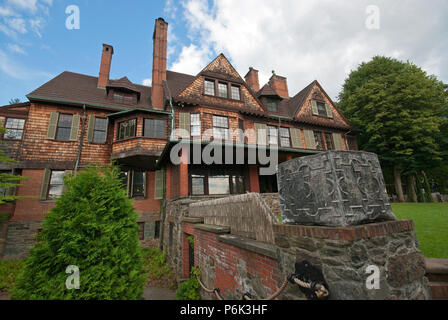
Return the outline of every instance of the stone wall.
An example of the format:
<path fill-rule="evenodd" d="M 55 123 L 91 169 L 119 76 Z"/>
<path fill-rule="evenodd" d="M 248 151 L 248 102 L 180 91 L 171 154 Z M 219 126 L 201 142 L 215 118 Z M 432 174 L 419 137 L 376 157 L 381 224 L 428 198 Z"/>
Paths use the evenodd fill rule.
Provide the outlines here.
<path fill-rule="evenodd" d="M 275 225 L 274 229 L 278 251 L 279 270 L 283 277 L 292 272 L 295 262 L 306 260 L 321 269 L 330 289 L 330 299 L 430 299 L 431 295 L 428 286 L 428 281 L 425 276 L 425 268 L 424 257 L 418 249 L 418 244 L 411 219 L 377 223 L 360 226 L 340 228 L 305 226 Z M 368 275 L 366 268 L 371 265 L 378 266 L 380 273 L 380 289 L 367 289 L 366 282 Z"/>
<path fill-rule="evenodd" d="M 42 221 L 31 220 L 33 221 L 7 222 L 8 224 L 5 244 L 2 256 L 1 255 L 2 260 L 16 260 L 25 258 L 28 254 L 29 250 L 33 247 L 36 240 L 37 235 L 41 229 L 41 225 Z"/>
<path fill-rule="evenodd" d="M 224 299 L 241 299 L 242 294 L 247 292 L 258 299 L 265 298 L 277 291 L 288 275 L 295 272 L 294 264 L 305 260 L 321 270 L 329 287 L 330 294 L 329 299 L 341 300 L 430 299 L 431 295 L 425 275 L 424 257 L 418 249 L 412 221 L 400 220 L 344 228 L 305 226 L 274 225 L 275 245 L 265 243 L 231 234 L 229 228 L 215 226 L 198 223 L 192 227 L 194 239 L 195 265 L 201 269 L 201 280 L 207 288 L 219 288 Z M 300 300 L 306 298 L 297 286 L 289 283 L 277 299 Z M 366 285 L 367 278 L 372 274 L 366 272 L 367 266 L 376 265 L 379 270 L 379 289 L 368 289 Z M 203 299 L 216 299 L 213 295 L 202 292 Z"/>

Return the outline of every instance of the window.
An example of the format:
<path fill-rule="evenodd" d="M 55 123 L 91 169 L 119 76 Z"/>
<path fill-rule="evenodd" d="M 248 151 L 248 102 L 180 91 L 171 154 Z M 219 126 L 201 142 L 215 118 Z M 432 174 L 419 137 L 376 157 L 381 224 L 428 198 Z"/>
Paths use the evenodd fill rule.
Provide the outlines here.
<path fill-rule="evenodd" d="M 6 139 L 21 140 L 22 138 L 25 121 L 25 119 L 8 118 L 6 122 L 5 128 L 6 130 L 4 134 L 4 139 Z"/>
<path fill-rule="evenodd" d="M 290 139 L 290 135 L 289 128 L 280 128 L 280 145 L 283 147 L 290 147 L 291 145 Z"/>
<path fill-rule="evenodd" d="M 130 120 L 124 121 L 120 123 L 119 124 L 119 135 L 118 139 L 121 140 L 133 137 L 135 137 L 136 125 L 136 119 L 132 119 Z"/>
<path fill-rule="evenodd" d="M 133 104 L 133 98 L 132 94 L 126 94 L 122 93 L 114 92 L 113 96 L 114 102 L 122 104 Z"/>
<path fill-rule="evenodd" d="M 50 199 L 54 199 L 58 198 L 62 195 L 63 189 L 63 184 L 64 172 L 66 171 L 58 171 L 52 170 L 51 173 L 48 191 L 48 198 Z"/>
<path fill-rule="evenodd" d="M 228 91 L 227 85 L 228 84 L 219 82 L 218 85 L 218 93 L 219 97 L 226 98 L 228 98 L 228 94 L 227 89 Z"/>
<path fill-rule="evenodd" d="M 215 81 L 205 80 L 205 94 L 210 95 L 215 95 Z"/>
<path fill-rule="evenodd" d="M 319 131 L 314 131 L 314 136 L 316 144 L 316 149 L 320 150 L 324 150 L 324 147 L 322 133 Z"/>
<path fill-rule="evenodd" d="M 213 135 L 214 139 L 221 139 L 225 140 L 228 139 L 228 119 L 227 117 L 219 116 L 213 116 Z"/>
<path fill-rule="evenodd" d="M 278 145 L 278 131 L 276 127 L 272 126 L 268 126 L 268 140 L 270 145 Z"/>
<path fill-rule="evenodd" d="M 200 114 L 191 114 L 190 127 L 191 136 L 201 136 L 201 127 Z"/>
<path fill-rule="evenodd" d="M 72 123 L 73 115 L 71 114 L 59 114 L 59 117 L 57 127 L 56 140 L 63 141 L 69 141 L 70 139 L 70 135 Z"/>
<path fill-rule="evenodd" d="M 317 103 L 318 113 L 321 116 L 327 116 L 326 110 L 325 103 L 321 102 L 315 102 Z"/>
<path fill-rule="evenodd" d="M 270 111 L 274 111 L 274 112 L 278 111 L 278 108 L 277 101 L 273 99 L 267 99 L 267 109 Z"/>
<path fill-rule="evenodd" d="M 333 150 L 335 149 L 334 140 L 333 142 L 333 137 L 332 133 L 325 133 L 325 137 L 327 150 Z"/>
<path fill-rule="evenodd" d="M 144 197 L 145 195 L 144 188 L 145 190 L 145 177 L 144 179 L 145 172 L 141 171 L 132 171 L 132 190 L 131 197 L 137 197 L 139 196 Z"/>
<path fill-rule="evenodd" d="M 107 119 L 105 118 L 101 118 L 95 117 L 94 129 L 93 134 L 93 138 L 92 142 L 99 143 L 103 143 L 106 141 L 107 123 Z"/>
<path fill-rule="evenodd" d="M 125 189 L 127 193 L 128 197 L 132 198 L 137 197 L 146 197 L 146 171 L 131 170 L 129 171 L 124 171 L 120 172 L 119 179 L 121 180 L 123 189 Z"/>
<path fill-rule="evenodd" d="M 240 88 L 239 86 L 231 85 L 231 98 L 235 100 L 240 100 Z"/>
<path fill-rule="evenodd" d="M 215 195 L 228 194 L 230 193 L 230 189 L 229 180 L 230 176 L 228 175 L 216 175 L 212 176 L 209 176 L 208 180 L 209 192 L 210 195 Z"/>
<path fill-rule="evenodd" d="M 144 136 L 147 137 L 164 139 L 166 137 L 165 134 L 166 121 L 164 120 L 152 119 L 144 119 Z"/>
<path fill-rule="evenodd" d="M 191 190 L 192 195 L 204 195 L 205 193 L 205 188 L 204 190 L 205 182 L 205 176 L 203 175 L 192 174 L 191 177 L 191 182 L 192 192 Z"/>
<path fill-rule="evenodd" d="M 139 236 L 139 240 L 144 240 L 144 231 L 145 223 L 143 222 L 137 222 L 139 229 L 138 234 Z"/>
<path fill-rule="evenodd" d="M 245 192 L 243 171 L 242 167 L 237 168 L 233 167 L 214 167 L 205 169 L 202 167 L 196 166 L 191 168 L 190 180 L 191 186 L 191 195 L 214 195 L 237 194 L 241 194 Z"/>

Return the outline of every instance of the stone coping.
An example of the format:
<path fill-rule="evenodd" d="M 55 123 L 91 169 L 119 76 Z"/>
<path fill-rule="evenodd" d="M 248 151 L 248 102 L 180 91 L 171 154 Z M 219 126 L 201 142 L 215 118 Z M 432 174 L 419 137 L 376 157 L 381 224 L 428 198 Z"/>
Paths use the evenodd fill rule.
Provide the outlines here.
<path fill-rule="evenodd" d="M 448 274 L 448 259 L 434 258 L 425 258 L 425 262 L 426 270 L 427 273 L 436 274 Z"/>
<path fill-rule="evenodd" d="M 254 240 L 234 235 L 222 235 L 217 237 L 218 241 L 232 245 L 243 249 L 261 254 L 277 260 L 277 254 L 276 247 L 273 245 Z"/>
<path fill-rule="evenodd" d="M 324 239 L 340 240 L 355 241 L 368 238 L 372 238 L 400 232 L 413 231 L 414 229 L 414 225 L 412 220 L 396 220 L 391 221 L 372 223 L 363 225 L 343 227 L 306 226 L 302 225 L 297 225 L 275 224 L 273 226 L 274 233 L 279 233 L 287 235 L 317 238 Z"/>
<path fill-rule="evenodd" d="M 182 222 L 192 223 L 194 224 L 198 223 L 202 223 L 204 222 L 204 218 L 202 217 L 183 217 L 182 220 Z"/>
<path fill-rule="evenodd" d="M 217 234 L 225 234 L 230 233 L 230 227 L 224 226 L 220 226 L 204 224 L 195 224 L 193 227 L 196 229 L 198 229 L 209 232 Z"/>

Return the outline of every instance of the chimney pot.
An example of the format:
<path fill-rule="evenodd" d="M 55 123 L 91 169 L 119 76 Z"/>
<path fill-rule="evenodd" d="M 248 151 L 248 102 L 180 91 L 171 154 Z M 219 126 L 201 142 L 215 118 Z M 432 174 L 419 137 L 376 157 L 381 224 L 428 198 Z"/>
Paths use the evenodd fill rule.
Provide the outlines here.
<path fill-rule="evenodd" d="M 289 98 L 289 94 L 288 90 L 287 81 L 286 77 L 283 77 L 275 74 L 273 70 L 273 74 L 269 80 L 269 84 L 278 95 L 283 98 Z"/>
<path fill-rule="evenodd" d="M 111 64 L 112 57 L 114 50 L 113 51 L 113 46 L 107 44 L 103 44 L 102 54 L 101 59 L 100 68 L 97 86 L 100 88 L 104 88 L 107 86 L 109 79 Z"/>

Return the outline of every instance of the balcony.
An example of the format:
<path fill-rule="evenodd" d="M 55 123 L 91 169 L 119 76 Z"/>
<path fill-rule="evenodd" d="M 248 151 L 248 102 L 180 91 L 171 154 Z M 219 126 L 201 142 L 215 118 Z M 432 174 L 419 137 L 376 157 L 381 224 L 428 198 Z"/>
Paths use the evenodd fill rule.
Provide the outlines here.
<path fill-rule="evenodd" d="M 166 140 L 160 139 L 155 139 L 143 137 L 136 137 L 119 141 L 115 141 L 112 146 L 112 159 L 115 160 L 118 164 L 146 169 L 154 169 L 156 165 L 156 160 L 161 154 L 166 144 Z"/>

